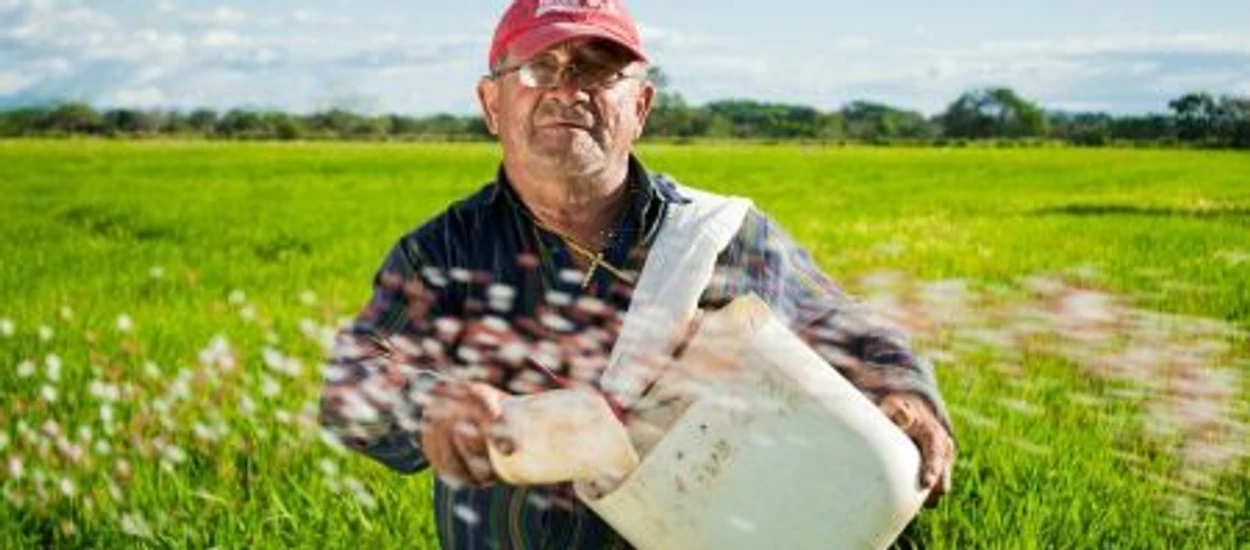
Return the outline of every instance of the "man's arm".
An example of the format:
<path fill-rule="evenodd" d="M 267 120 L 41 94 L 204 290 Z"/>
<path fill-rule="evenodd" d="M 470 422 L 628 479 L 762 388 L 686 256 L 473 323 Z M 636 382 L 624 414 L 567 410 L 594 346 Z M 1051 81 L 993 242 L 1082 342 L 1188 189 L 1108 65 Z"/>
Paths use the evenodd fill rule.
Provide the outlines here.
<path fill-rule="evenodd" d="M 428 391 L 443 377 L 434 364 L 421 369 L 414 357 L 406 357 L 405 349 L 418 356 L 419 349 L 413 347 L 413 315 L 433 313 L 435 298 L 418 274 L 418 252 L 404 240 L 395 246 L 374 279 L 372 298 L 351 325 L 338 333 L 330 362 L 325 368 L 320 420 L 323 426 L 347 445 L 401 473 L 413 473 L 425 468 L 427 462 L 419 447 L 419 420 Z"/>
<path fill-rule="evenodd" d="M 373 298 L 351 325 L 338 334 L 332 359 L 326 369 L 321 411 L 321 424 L 348 446 L 401 473 L 414 473 L 430 465 L 445 481 L 483 486 L 498 481 L 487 457 L 486 439 L 493 436 L 497 447 L 505 451 L 516 447 L 495 430 L 506 393 L 468 374 L 474 369 L 457 369 L 459 352 L 467 340 L 472 348 L 473 335 L 490 336 L 491 330 L 479 321 L 444 315 L 450 275 L 432 267 L 413 238 L 404 239 L 394 248 L 375 278 Z"/>

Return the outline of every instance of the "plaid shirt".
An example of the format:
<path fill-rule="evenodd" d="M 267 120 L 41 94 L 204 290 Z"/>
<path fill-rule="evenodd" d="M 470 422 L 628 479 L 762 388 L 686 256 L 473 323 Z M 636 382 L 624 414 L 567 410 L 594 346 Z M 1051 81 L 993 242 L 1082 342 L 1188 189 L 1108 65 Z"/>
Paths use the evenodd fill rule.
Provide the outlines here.
<path fill-rule="evenodd" d="M 402 473 L 418 472 L 428 466 L 419 448 L 419 419 L 427 388 L 441 377 L 456 373 L 493 384 L 512 393 L 543 391 L 548 381 L 524 366 L 534 357 L 559 376 L 579 376 L 591 383 L 607 361 L 623 313 L 629 306 L 630 285 L 604 269 L 596 270 L 586 289 L 562 239 L 539 228 L 500 170 L 495 181 L 398 241 L 375 278 L 373 297 L 351 326 L 340 334 L 335 354 L 327 368 L 321 421 L 348 445 Z M 949 432 L 950 424 L 929 364 L 909 352 L 902 335 L 871 323 L 855 302 L 817 268 L 809 254 L 764 214 L 752 208 L 731 244 L 719 255 L 712 279 L 700 300 L 700 309 L 715 309 L 746 293 L 756 293 L 825 359 L 875 403 L 888 392 L 917 392 L 931 403 Z M 574 497 L 568 485 L 518 487 L 502 485 L 481 489 L 454 488 L 435 480 L 435 515 L 443 549 L 569 548 L 629 548 L 628 544 Z M 605 261 L 637 275 L 668 209 L 688 202 L 669 178 L 650 174 L 632 157 L 628 184 L 633 195 L 604 252 Z M 530 356 L 519 363 L 507 343 L 520 343 Z"/>

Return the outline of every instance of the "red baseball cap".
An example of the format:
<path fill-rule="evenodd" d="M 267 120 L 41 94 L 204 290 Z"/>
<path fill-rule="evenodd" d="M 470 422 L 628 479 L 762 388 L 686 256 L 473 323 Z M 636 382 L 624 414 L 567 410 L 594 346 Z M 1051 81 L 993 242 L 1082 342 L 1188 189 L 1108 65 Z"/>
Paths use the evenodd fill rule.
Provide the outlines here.
<path fill-rule="evenodd" d="M 558 43 L 572 38 L 591 37 L 606 39 L 621 45 L 641 61 L 648 61 L 643 51 L 640 34 L 631 16 L 621 0 L 516 0 L 502 17 L 495 32 L 489 55 L 490 68 L 496 68 L 506 53 L 516 60 L 527 60 Z"/>

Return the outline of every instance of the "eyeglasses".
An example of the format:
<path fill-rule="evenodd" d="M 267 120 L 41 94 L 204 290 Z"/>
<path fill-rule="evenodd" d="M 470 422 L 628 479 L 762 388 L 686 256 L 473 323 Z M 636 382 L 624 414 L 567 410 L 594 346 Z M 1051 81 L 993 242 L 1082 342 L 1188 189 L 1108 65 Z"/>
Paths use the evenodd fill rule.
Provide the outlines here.
<path fill-rule="evenodd" d="M 624 80 L 645 78 L 643 74 L 628 72 L 622 68 L 619 60 L 608 58 L 605 54 L 602 60 L 590 55 L 565 64 L 560 63 L 555 55 L 544 55 L 517 65 L 496 69 L 489 74 L 491 80 L 497 80 L 515 71 L 522 85 L 532 89 L 554 89 L 567 82 L 579 89 L 591 91 L 609 88 Z"/>

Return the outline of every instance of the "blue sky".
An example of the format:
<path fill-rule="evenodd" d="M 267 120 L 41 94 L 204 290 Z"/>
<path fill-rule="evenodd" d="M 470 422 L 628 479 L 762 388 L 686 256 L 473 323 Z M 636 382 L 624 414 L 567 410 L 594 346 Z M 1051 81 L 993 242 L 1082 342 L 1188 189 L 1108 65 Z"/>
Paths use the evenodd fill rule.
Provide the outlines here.
<path fill-rule="evenodd" d="M 1250 96 L 1250 0 L 1193 0 L 1186 2 L 1145 0 L 947 1 L 890 0 L 834 1 L 634 0 L 630 3 L 653 59 L 671 75 L 674 88 L 696 103 L 731 97 L 802 103 L 832 110 L 853 99 L 872 99 L 935 114 L 966 88 L 1004 84 L 1052 108 L 1130 113 L 1165 110 L 1168 99 L 1195 88 Z M 152 107 L 241 106 L 307 111 L 337 106 L 372 112 L 475 113 L 473 85 L 483 70 L 491 32 L 506 0 L 259 0 L 232 2 L 200 0 L 0 0 L 0 106 L 55 100 L 85 100 L 99 105 Z"/>

